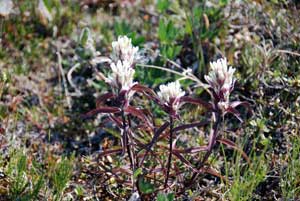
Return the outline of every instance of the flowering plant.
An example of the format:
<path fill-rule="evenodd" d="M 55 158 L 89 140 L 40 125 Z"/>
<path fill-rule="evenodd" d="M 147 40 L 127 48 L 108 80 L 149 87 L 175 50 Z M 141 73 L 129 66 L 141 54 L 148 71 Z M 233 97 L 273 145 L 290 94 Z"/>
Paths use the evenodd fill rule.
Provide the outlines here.
<path fill-rule="evenodd" d="M 227 113 L 231 113 L 235 115 L 241 122 L 242 120 L 238 112 L 235 108 L 240 105 L 243 105 L 249 107 L 249 104 L 246 102 L 241 102 L 237 101 L 230 103 L 230 99 L 229 98 L 231 93 L 234 88 L 234 85 L 236 80 L 234 76 L 235 69 L 231 67 L 228 67 L 227 60 L 226 58 L 223 58 L 219 59 L 215 62 L 210 62 L 211 70 L 208 75 L 205 76 L 205 79 L 208 83 L 210 87 L 212 95 L 213 103 L 215 110 L 220 110 L 223 116 Z"/>
<path fill-rule="evenodd" d="M 130 39 L 125 36 L 120 36 L 117 41 L 112 42 L 112 51 L 110 63 L 111 73 L 104 79 L 111 87 L 112 92 L 108 92 L 100 96 L 97 100 L 97 108 L 91 111 L 84 116 L 87 117 L 100 113 L 106 113 L 108 121 L 113 122 L 120 130 L 121 147 L 115 149 L 103 151 L 100 155 L 101 157 L 113 154 L 120 154 L 123 156 L 126 152 L 130 163 L 131 171 L 129 172 L 119 167 L 112 169 L 112 172 L 120 171 L 120 174 L 126 172 L 130 175 L 131 181 L 132 191 L 137 191 L 141 196 L 145 193 L 142 186 L 145 182 L 145 177 L 152 183 L 158 184 L 158 189 L 161 189 L 161 183 L 164 184 L 162 189 L 172 188 L 174 182 L 179 182 L 176 178 L 180 175 L 185 175 L 171 162 L 174 160 L 183 164 L 193 173 L 187 178 L 182 180 L 178 188 L 183 190 L 192 185 L 199 174 L 207 172 L 216 176 L 223 177 L 215 171 L 207 166 L 206 162 L 217 142 L 225 144 L 242 152 L 243 156 L 248 160 L 247 155 L 229 140 L 221 138 L 220 125 L 225 114 L 231 113 L 241 120 L 239 112 L 235 108 L 240 105 L 250 106 L 245 102 L 238 101 L 230 102 L 230 94 L 233 90 L 235 81 L 234 75 L 235 69 L 228 67 L 226 59 L 220 59 L 210 64 L 212 70 L 204 77 L 208 84 L 207 90 L 211 95 L 211 101 L 207 101 L 187 95 L 180 85 L 179 81 L 172 82 L 160 85 L 157 94 L 150 88 L 133 81 L 135 71 L 134 67 L 138 59 L 138 48 L 133 46 Z M 207 146 L 196 146 L 183 149 L 176 146 L 180 132 L 186 129 L 208 125 L 210 122 L 212 123 Z M 185 103 L 200 106 L 206 110 L 201 121 L 184 124 L 180 122 L 180 107 Z M 159 125 L 156 124 L 156 120 L 155 113 L 150 110 L 146 107 L 136 106 L 135 104 L 144 98 L 159 106 L 169 116 Z M 190 71 L 181 75 L 201 83 Z M 204 156 L 197 158 L 199 152 L 205 152 Z M 163 153 L 168 153 L 168 157 L 165 157 Z M 168 146 L 164 144 L 168 141 Z M 209 119 L 211 113 L 211 121 Z M 155 192 L 154 188 L 151 192 Z"/>
<path fill-rule="evenodd" d="M 229 105 L 229 96 L 232 91 L 234 87 L 235 79 L 233 75 L 235 71 L 236 70 L 231 67 L 228 68 L 227 64 L 227 60 L 222 58 L 223 59 L 220 59 L 215 62 L 210 63 L 211 69 L 211 70 L 207 76 L 206 74 L 205 79 L 208 83 L 212 89 L 213 96 L 216 102 L 217 100 L 219 108 L 223 111 L 227 109 Z"/>

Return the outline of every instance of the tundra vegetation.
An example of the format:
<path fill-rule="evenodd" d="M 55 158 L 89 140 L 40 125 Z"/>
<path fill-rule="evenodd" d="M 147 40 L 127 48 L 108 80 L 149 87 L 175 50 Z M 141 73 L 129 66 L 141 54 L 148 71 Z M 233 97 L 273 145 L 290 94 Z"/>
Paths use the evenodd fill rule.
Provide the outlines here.
<path fill-rule="evenodd" d="M 189 200 L 300 200 L 300 39 L 299 2 L 295 0 L 248 0 L 242 1 L 188 0 L 118 0 L 114 1 L 84 0 L 0 0 L 0 152 L 0 200 L 153 200 L 164 201 Z"/>

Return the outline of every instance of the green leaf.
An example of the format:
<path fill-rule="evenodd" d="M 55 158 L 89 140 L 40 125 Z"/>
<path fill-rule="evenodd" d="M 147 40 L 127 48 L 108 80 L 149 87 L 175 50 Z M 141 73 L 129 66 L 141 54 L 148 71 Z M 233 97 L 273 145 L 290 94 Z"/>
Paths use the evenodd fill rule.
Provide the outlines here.
<path fill-rule="evenodd" d="M 166 199 L 167 199 L 165 194 L 161 193 L 160 192 L 157 196 L 157 201 L 166 201 Z"/>
<path fill-rule="evenodd" d="M 37 199 L 38 197 L 38 195 L 43 186 L 45 182 L 43 176 L 40 176 L 38 180 L 33 186 L 33 190 L 31 196 L 32 199 Z"/>
<path fill-rule="evenodd" d="M 173 201 L 175 197 L 174 194 L 175 193 L 164 194 L 166 193 L 159 193 L 157 196 L 157 201 Z"/>
<path fill-rule="evenodd" d="M 144 43 L 145 41 L 145 37 L 141 36 L 137 36 L 136 32 L 132 32 L 126 35 L 130 38 L 131 38 L 132 42 L 132 43 L 134 46 L 138 46 Z"/>
<path fill-rule="evenodd" d="M 154 190 L 154 185 L 144 180 L 145 179 L 140 179 L 138 183 L 139 187 L 139 189 L 140 189 L 142 193 L 146 194 L 150 194 L 150 193 L 154 192 L 155 188 Z"/>
<path fill-rule="evenodd" d="M 182 46 L 178 45 L 174 47 L 174 56 L 173 54 L 174 57 L 178 55 L 180 52 L 182 48 Z"/>
<path fill-rule="evenodd" d="M 82 186 L 78 186 L 75 188 L 75 192 L 77 196 L 82 197 L 84 194 L 84 190 Z"/>
<path fill-rule="evenodd" d="M 137 168 L 139 169 L 136 169 L 133 176 L 135 177 L 133 178 L 137 178 L 142 172 L 142 168 Z"/>
<path fill-rule="evenodd" d="M 158 0 L 157 3 L 157 7 L 158 11 L 162 13 L 167 10 L 167 9 L 170 5 L 170 4 L 169 0 Z"/>
<path fill-rule="evenodd" d="M 51 1 L 47 0 L 42 0 L 44 4 L 49 11 L 51 11 L 52 8 Z"/>
<path fill-rule="evenodd" d="M 114 25 L 115 34 L 118 36 L 121 35 L 127 35 L 132 32 L 131 29 L 130 25 L 124 21 L 120 21 L 122 22 L 115 22 Z"/>
<path fill-rule="evenodd" d="M 17 165 L 18 169 L 18 172 L 21 173 L 25 171 L 26 169 L 26 156 L 25 155 L 21 155 L 20 159 L 19 160 Z"/>
<path fill-rule="evenodd" d="M 90 36 L 90 32 L 89 28 L 85 27 L 82 31 L 79 38 L 79 44 L 83 46 L 84 47 L 86 45 L 87 41 Z"/>
<path fill-rule="evenodd" d="M 167 30 L 164 20 L 160 19 L 159 24 L 158 32 L 158 36 L 161 42 L 165 42 L 167 39 Z"/>
<path fill-rule="evenodd" d="M 193 35 L 192 34 L 193 28 L 191 19 L 189 18 L 191 17 L 187 17 L 186 22 L 185 30 L 187 34 Z"/>
<path fill-rule="evenodd" d="M 145 37 L 141 36 L 137 36 L 139 37 L 134 37 L 136 38 L 132 39 L 132 43 L 134 46 L 138 46 L 142 44 L 146 41 Z"/>
<path fill-rule="evenodd" d="M 175 197 L 174 193 L 170 193 L 167 195 L 168 201 L 173 201 Z"/>
<path fill-rule="evenodd" d="M 220 0 L 219 3 L 220 6 L 224 6 L 228 4 L 228 0 Z"/>

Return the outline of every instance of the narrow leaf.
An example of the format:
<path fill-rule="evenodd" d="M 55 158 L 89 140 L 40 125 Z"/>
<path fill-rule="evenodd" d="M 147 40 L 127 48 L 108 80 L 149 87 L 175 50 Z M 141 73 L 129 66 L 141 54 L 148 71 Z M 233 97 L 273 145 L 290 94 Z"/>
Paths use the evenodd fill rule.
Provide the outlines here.
<path fill-rule="evenodd" d="M 207 173 L 212 175 L 218 177 L 227 183 L 228 182 L 227 179 L 215 170 L 209 167 L 204 167 L 199 170 L 203 173 Z"/>
<path fill-rule="evenodd" d="M 82 31 L 79 38 L 79 42 L 83 47 L 85 46 L 87 42 L 89 37 L 90 37 L 91 34 L 89 28 L 85 27 Z"/>
<path fill-rule="evenodd" d="M 122 148 L 117 148 L 119 149 L 112 149 L 106 150 L 102 152 L 98 155 L 98 158 L 102 158 L 101 157 L 113 154 L 121 153 L 122 152 Z"/>
<path fill-rule="evenodd" d="M 175 156 L 182 162 L 187 166 L 192 169 L 194 170 L 192 171 L 197 171 L 187 159 L 186 159 L 179 153 L 174 150 L 173 150 L 172 154 Z"/>
<path fill-rule="evenodd" d="M 229 107 L 226 111 L 229 113 L 233 114 L 240 122 L 243 122 L 242 118 L 240 116 L 239 110 L 238 112 L 235 108 L 231 107 Z"/>
<path fill-rule="evenodd" d="M 120 109 L 116 107 L 107 107 L 103 106 L 105 107 L 99 107 L 83 115 L 84 118 L 88 118 L 93 116 L 99 113 L 116 113 L 120 112 Z"/>
<path fill-rule="evenodd" d="M 122 128 L 123 124 L 122 126 L 122 122 L 121 118 L 116 117 L 113 115 L 109 115 L 109 117 L 112 121 L 116 123 L 119 128 Z"/>
<path fill-rule="evenodd" d="M 140 162 L 141 165 L 145 159 L 145 158 L 151 150 L 153 146 L 156 142 L 161 133 L 163 133 L 165 129 L 169 127 L 169 122 L 165 122 L 163 125 L 156 130 L 153 137 L 151 141 L 146 147 L 146 152 L 143 157 L 141 161 Z"/>
<path fill-rule="evenodd" d="M 208 110 L 212 110 L 213 108 L 211 104 L 202 100 L 198 98 L 194 98 L 186 96 L 182 97 L 181 97 L 180 101 L 186 103 L 194 104 L 199 105 L 207 109 Z"/>
<path fill-rule="evenodd" d="M 141 110 L 132 106 L 128 106 L 125 108 L 125 112 L 126 112 L 134 116 L 135 116 L 140 119 L 150 127 L 152 127 L 152 126 L 149 119 L 147 117 L 143 112 L 143 110 Z"/>
<path fill-rule="evenodd" d="M 109 92 L 107 93 L 106 93 L 102 95 L 96 99 L 96 107 L 100 107 L 102 103 L 103 103 L 109 99 L 114 98 L 115 96 L 113 93 Z"/>
<path fill-rule="evenodd" d="M 200 147 L 195 147 L 184 149 L 175 149 L 176 152 L 181 153 L 193 153 L 191 154 L 196 153 L 203 151 L 207 151 L 208 149 L 208 147 L 206 146 L 198 146 Z"/>
<path fill-rule="evenodd" d="M 143 93 L 145 96 L 154 101 L 159 103 L 159 99 L 156 94 L 153 90 L 145 86 L 138 84 L 135 85 L 130 89 L 135 91 L 138 92 Z"/>
<path fill-rule="evenodd" d="M 222 138 L 218 138 L 220 139 L 217 139 L 217 141 L 223 144 L 228 146 L 229 147 L 234 149 L 241 153 L 244 159 L 250 164 L 250 160 L 246 153 L 233 142 L 230 140 Z"/>
<path fill-rule="evenodd" d="M 132 88 L 132 90 L 134 90 L 138 92 L 141 92 L 149 94 L 155 95 L 155 92 L 151 89 L 145 86 L 139 84 L 135 84 Z"/>
<path fill-rule="evenodd" d="M 168 128 L 169 124 L 169 122 L 165 122 L 164 124 L 155 131 L 152 141 L 149 143 L 148 148 L 148 149 L 152 149 L 151 148 L 155 143 L 162 132 L 167 128 Z"/>
<path fill-rule="evenodd" d="M 250 104 L 248 102 L 244 101 L 235 101 L 231 103 L 230 106 L 230 107 L 235 108 L 238 106 L 242 105 L 243 106 L 247 108 L 250 114 L 254 113 L 253 112 L 253 111 Z"/>
<path fill-rule="evenodd" d="M 195 127 L 198 127 L 203 126 L 209 123 L 209 121 L 205 120 L 203 121 L 197 122 L 189 124 L 185 124 L 174 128 L 173 131 L 176 132 L 187 129 Z"/>

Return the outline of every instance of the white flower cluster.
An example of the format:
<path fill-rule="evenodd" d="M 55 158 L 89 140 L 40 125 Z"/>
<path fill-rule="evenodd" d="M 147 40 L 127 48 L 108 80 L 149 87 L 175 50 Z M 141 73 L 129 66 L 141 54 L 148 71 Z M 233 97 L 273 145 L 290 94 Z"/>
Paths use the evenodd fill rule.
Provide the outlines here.
<path fill-rule="evenodd" d="M 126 36 L 119 36 L 117 41 L 112 42 L 112 49 L 113 49 L 111 57 L 114 62 L 116 62 L 119 60 L 123 61 L 127 61 L 130 65 L 135 64 L 133 63 L 137 60 L 138 54 L 138 47 L 134 47 L 131 42 L 131 39 Z"/>
<path fill-rule="evenodd" d="M 130 40 L 127 36 L 119 36 L 118 40 L 113 42 L 112 43 L 112 50 L 113 48 L 111 59 L 112 57 L 112 62 L 110 66 L 112 70 L 112 74 L 108 77 L 109 81 L 113 86 L 121 88 L 123 90 L 127 90 L 134 84 L 133 80 L 135 71 L 133 68 L 133 65 L 136 60 L 138 51 L 138 47 L 134 47 L 131 42 L 131 38 Z"/>
<path fill-rule="evenodd" d="M 172 82 L 165 85 L 161 85 L 159 86 L 160 92 L 159 90 L 158 95 L 163 102 L 164 100 L 164 103 L 169 105 L 173 107 L 173 109 L 177 109 L 179 103 L 179 99 L 183 96 L 185 95 L 185 93 L 181 88 L 179 81 L 175 81 L 177 82 Z"/>
<path fill-rule="evenodd" d="M 208 75 L 205 76 L 205 79 L 214 91 L 218 97 L 219 97 L 220 101 L 218 104 L 219 108 L 223 110 L 227 109 L 227 108 L 229 104 L 229 96 L 234 86 L 235 80 L 233 76 L 235 69 L 231 67 L 228 68 L 227 62 L 226 58 L 219 59 L 215 62 L 210 62 L 211 70 Z"/>
<path fill-rule="evenodd" d="M 126 61 L 123 61 L 123 62 L 119 60 L 115 65 L 115 63 L 111 63 L 110 68 L 111 66 L 112 73 L 108 78 L 110 83 L 114 86 L 118 88 L 119 87 L 123 89 L 124 90 L 128 90 L 134 83 L 133 84 L 133 79 L 135 71 L 132 67 L 131 69 L 130 63 Z"/>

